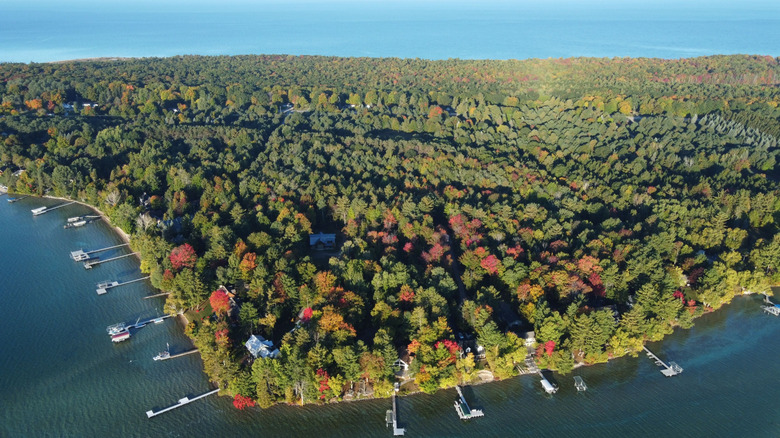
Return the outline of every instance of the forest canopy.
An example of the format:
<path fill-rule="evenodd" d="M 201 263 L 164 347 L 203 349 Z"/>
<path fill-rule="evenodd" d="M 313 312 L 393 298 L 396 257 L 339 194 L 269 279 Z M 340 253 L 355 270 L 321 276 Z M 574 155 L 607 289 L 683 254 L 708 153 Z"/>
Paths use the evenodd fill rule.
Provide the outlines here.
<path fill-rule="evenodd" d="M 165 310 L 188 316 L 187 332 L 200 350 L 207 375 L 244 405 L 300 401 L 310 402 L 388 395 L 401 372 L 396 361 L 402 358 L 415 387 L 427 392 L 476 380 L 482 369 L 501 379 L 522 371 L 528 353 L 540 366 L 567 372 L 574 367 L 637 352 L 646 341 L 657 340 L 743 293 L 769 293 L 780 281 L 778 137 L 780 133 L 780 67 L 773 57 L 721 56 L 676 60 L 614 58 L 484 61 L 267 56 L 189 57 L 0 66 L 0 182 L 14 192 L 61 196 L 84 201 L 104 211 L 128 234 L 155 286 L 169 293 Z M 279 354 L 251 356 L 244 344 L 252 334 L 264 338 Z M 333 249 L 311 244 L 315 233 L 336 236 Z"/>

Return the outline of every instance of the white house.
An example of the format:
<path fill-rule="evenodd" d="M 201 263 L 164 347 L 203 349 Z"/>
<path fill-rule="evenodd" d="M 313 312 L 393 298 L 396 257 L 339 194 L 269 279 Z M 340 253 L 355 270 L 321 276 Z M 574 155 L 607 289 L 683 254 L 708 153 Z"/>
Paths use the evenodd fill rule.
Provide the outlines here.
<path fill-rule="evenodd" d="M 252 335 L 245 344 L 246 347 L 255 358 L 261 357 L 262 358 L 276 358 L 280 354 L 279 349 L 275 349 L 271 350 L 274 344 L 270 341 L 266 340 L 261 336 Z"/>

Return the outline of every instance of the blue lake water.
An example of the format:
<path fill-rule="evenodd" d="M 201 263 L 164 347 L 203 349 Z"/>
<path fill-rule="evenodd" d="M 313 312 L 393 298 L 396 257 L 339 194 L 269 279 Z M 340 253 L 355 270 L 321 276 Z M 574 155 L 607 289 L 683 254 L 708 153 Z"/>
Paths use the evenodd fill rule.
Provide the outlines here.
<path fill-rule="evenodd" d="M 191 348 L 176 320 L 139 329 L 129 341 L 113 345 L 106 334 L 105 326 L 160 314 L 162 299 L 141 299 L 155 292 L 144 282 L 114 289 L 99 297 L 94 285 L 103 280 L 130 280 L 139 276 L 137 259 L 127 258 L 86 270 L 68 257 L 74 249 L 96 249 L 121 243 L 108 226 L 100 222 L 67 231 L 62 228 L 67 218 L 89 212 L 83 206 L 71 205 L 33 219 L 29 209 L 61 202 L 31 198 L 10 205 L 0 195 L 0 308 L 4 311 L 0 323 L 0 437 L 71 436 L 75 437 L 246 436 L 391 437 L 384 423 L 384 411 L 390 407 L 390 400 L 375 400 L 324 406 L 282 406 L 238 412 L 227 398 L 212 396 L 152 419 L 146 419 L 145 411 L 169 406 L 182 397 L 200 394 L 210 389 L 197 354 L 157 363 L 151 359 L 169 343 L 174 352 Z M 459 421 L 453 408 L 454 390 L 408 396 L 399 400 L 400 420 L 410 436 L 483 437 L 527 436 L 534 437 L 674 436 L 679 437 L 777 437 L 780 432 L 780 378 L 778 374 L 780 319 L 761 312 L 759 297 L 740 297 L 721 311 L 699 318 L 693 330 L 676 332 L 663 341 L 649 345 L 662 359 L 675 361 L 686 369 L 681 375 L 666 379 L 646 356 L 622 358 L 606 364 L 575 370 L 589 384 L 587 393 L 577 394 L 570 376 L 553 376 L 562 389 L 553 397 L 544 394 L 536 376 L 525 376 L 463 390 L 474 406 L 483 408 L 487 416 L 467 422 Z M 104 252 L 103 257 L 124 254 L 126 248 Z"/>
<path fill-rule="evenodd" d="M 515 59 L 584 56 L 608 57 L 621 56 L 675 58 L 719 54 L 745 54 L 780 55 L 780 2 L 767 0 L 727 1 L 607 1 L 590 2 L 570 0 L 465 2 L 461 0 L 393 1 L 318 1 L 176 0 L 162 1 L 140 0 L 121 2 L 88 0 L 54 1 L 3 0 L 0 4 L 0 62 L 43 62 L 94 57 L 138 57 L 182 55 L 289 54 L 447 59 Z"/>

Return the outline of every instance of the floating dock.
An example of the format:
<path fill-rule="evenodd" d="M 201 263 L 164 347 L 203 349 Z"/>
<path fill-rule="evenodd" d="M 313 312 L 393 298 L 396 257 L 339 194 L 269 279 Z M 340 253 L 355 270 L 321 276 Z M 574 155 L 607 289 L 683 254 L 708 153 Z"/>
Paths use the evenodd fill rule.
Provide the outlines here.
<path fill-rule="evenodd" d="M 183 406 L 192 402 L 219 392 L 219 389 L 217 389 L 195 397 L 191 399 L 187 397 L 180 399 L 176 404 L 171 406 L 155 412 L 152 410 L 147 411 L 146 414 L 148 418 L 151 418 L 177 408 Z"/>
<path fill-rule="evenodd" d="M 63 207 L 74 204 L 76 202 L 74 201 L 70 202 L 61 204 L 51 207 L 45 207 L 47 206 L 36 208 L 31 210 L 33 216 L 38 216 Z"/>
<path fill-rule="evenodd" d="M 582 377 L 578 376 L 574 376 L 574 380 L 575 386 L 578 392 L 583 392 L 587 390 L 587 387 Z"/>
<path fill-rule="evenodd" d="M 669 362 L 668 365 L 661 360 L 648 349 L 644 346 L 643 348 L 649 358 L 653 359 L 658 366 L 662 368 L 661 373 L 665 376 L 670 377 L 682 373 L 683 368 L 674 362 Z"/>
<path fill-rule="evenodd" d="M 101 260 L 85 261 L 84 266 L 85 269 L 92 269 L 92 267 L 100 264 L 128 257 L 135 255 L 139 254 L 135 252 L 134 252 L 132 253 L 131 253 L 103 260 Z"/>
<path fill-rule="evenodd" d="M 91 259 L 93 254 L 130 245 L 126 243 L 124 244 L 116 245 L 104 248 L 89 251 L 85 251 L 82 249 L 77 250 L 70 253 L 70 257 L 75 261 L 83 261 Z"/>
<path fill-rule="evenodd" d="M 471 409 L 467 403 L 465 399 L 459 386 L 455 386 L 459 397 L 455 400 L 454 405 L 456 411 L 458 415 L 461 420 L 466 420 L 478 417 L 484 416 L 484 411 L 477 409 Z"/>
<path fill-rule="evenodd" d="M 399 385 L 396 381 L 394 388 L 395 392 L 392 397 L 393 406 L 392 404 L 392 410 L 386 411 L 386 422 L 388 426 L 392 426 L 394 436 L 403 436 L 405 433 L 405 428 L 399 428 L 397 421 L 397 393 L 399 389 Z"/>
<path fill-rule="evenodd" d="M 145 277 L 136 279 L 124 282 L 112 281 L 105 281 L 97 284 L 96 294 L 101 295 L 106 294 L 109 289 L 141 281 L 145 280 L 150 278 L 150 275 Z"/>

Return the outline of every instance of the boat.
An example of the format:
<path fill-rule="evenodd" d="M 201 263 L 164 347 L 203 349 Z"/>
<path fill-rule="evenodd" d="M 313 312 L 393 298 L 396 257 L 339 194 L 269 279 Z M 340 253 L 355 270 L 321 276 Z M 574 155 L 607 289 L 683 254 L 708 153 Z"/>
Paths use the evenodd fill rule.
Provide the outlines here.
<path fill-rule="evenodd" d="M 72 217 L 67 219 L 67 222 L 70 223 L 77 222 L 83 220 L 83 217 L 81 216 L 77 216 L 79 217 Z"/>
<path fill-rule="evenodd" d="M 69 222 L 63 227 L 66 229 L 72 228 L 79 227 L 83 226 L 87 224 L 87 221 L 85 220 L 79 220 L 81 221 Z"/>
<path fill-rule="evenodd" d="M 45 213 L 45 212 L 47 209 L 46 205 L 42 207 L 36 208 L 31 210 L 31 211 L 33 214 L 34 215 L 39 215 Z"/>
<path fill-rule="evenodd" d="M 166 350 L 160 353 L 153 357 L 153 360 L 157 361 L 164 360 L 170 358 L 170 348 L 168 343 L 166 343 Z"/>
<path fill-rule="evenodd" d="M 128 330 L 124 330 L 112 335 L 111 334 L 111 338 L 112 342 L 116 343 L 124 341 L 130 338 L 130 333 Z"/>

